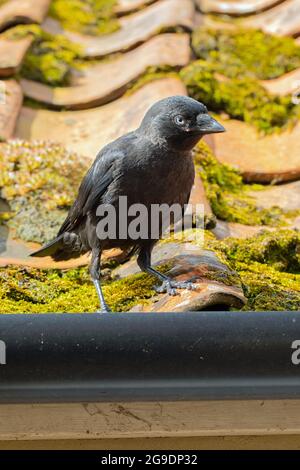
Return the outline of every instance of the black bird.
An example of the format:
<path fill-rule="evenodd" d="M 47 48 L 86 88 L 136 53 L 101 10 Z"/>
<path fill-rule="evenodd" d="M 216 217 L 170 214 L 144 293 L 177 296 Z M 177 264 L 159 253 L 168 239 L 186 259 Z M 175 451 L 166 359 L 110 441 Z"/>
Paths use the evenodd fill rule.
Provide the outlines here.
<path fill-rule="evenodd" d="M 113 239 L 101 239 L 97 234 L 97 225 L 102 217 L 96 214 L 97 208 L 110 204 L 119 211 L 119 196 L 127 196 L 128 207 L 133 204 L 143 204 L 150 210 L 152 204 L 178 204 L 182 207 L 188 203 L 195 176 L 191 150 L 205 134 L 225 132 L 224 128 L 208 114 L 207 108 L 201 103 L 191 98 L 180 96 L 174 96 L 156 102 L 146 114 L 139 128 L 117 139 L 103 148 L 98 154 L 94 162 L 81 183 L 77 197 L 55 239 L 30 256 L 39 257 L 50 256 L 55 260 L 65 260 L 77 257 L 84 253 L 91 252 L 90 273 L 99 297 L 102 311 L 109 311 L 104 299 L 100 283 L 100 258 L 103 250 L 117 247 L 138 252 L 137 262 L 142 271 L 152 274 L 162 282 L 161 291 L 166 291 L 173 296 L 176 292 L 175 288 L 187 288 L 187 283 L 177 283 L 151 267 L 151 252 L 160 236 L 154 238 L 149 235 L 148 239 L 121 239 L 117 236 Z"/>

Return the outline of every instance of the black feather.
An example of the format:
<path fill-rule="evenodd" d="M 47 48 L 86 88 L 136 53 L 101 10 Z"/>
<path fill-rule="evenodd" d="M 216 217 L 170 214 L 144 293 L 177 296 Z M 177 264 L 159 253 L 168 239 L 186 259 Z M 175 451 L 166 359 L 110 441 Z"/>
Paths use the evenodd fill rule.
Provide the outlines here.
<path fill-rule="evenodd" d="M 41 249 L 36 251 L 36 252 L 30 254 L 30 256 L 35 257 L 41 257 L 50 256 L 54 255 L 56 251 L 63 248 L 63 235 L 60 235 L 50 242 L 42 247 Z"/>

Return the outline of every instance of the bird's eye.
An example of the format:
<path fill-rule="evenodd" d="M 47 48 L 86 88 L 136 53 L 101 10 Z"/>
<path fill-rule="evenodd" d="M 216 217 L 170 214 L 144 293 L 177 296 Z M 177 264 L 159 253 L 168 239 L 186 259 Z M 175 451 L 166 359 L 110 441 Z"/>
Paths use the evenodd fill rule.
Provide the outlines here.
<path fill-rule="evenodd" d="M 174 120 L 177 125 L 182 126 L 185 124 L 185 120 L 183 116 L 179 115 L 178 115 L 176 116 L 175 116 Z"/>

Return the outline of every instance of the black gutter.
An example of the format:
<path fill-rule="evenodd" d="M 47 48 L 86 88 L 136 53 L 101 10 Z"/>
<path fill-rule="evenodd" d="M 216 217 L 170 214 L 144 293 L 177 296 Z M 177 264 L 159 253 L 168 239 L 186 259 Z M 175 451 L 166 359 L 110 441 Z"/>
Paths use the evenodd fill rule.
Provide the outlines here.
<path fill-rule="evenodd" d="M 6 365 L 0 365 L 0 403 L 103 401 L 164 400 L 300 398 L 300 365 L 292 364 L 292 343 L 300 337 L 300 312 L 190 312 L 186 313 L 139 313 L 91 314 L 0 315 L 0 361 L 4 362 L 4 350 L 6 345 Z"/>

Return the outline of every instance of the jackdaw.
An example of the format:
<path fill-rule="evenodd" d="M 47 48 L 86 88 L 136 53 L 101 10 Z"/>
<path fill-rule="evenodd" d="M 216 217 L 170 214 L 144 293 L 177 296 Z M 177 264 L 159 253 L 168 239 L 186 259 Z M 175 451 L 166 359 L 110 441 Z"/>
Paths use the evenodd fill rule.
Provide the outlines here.
<path fill-rule="evenodd" d="M 151 267 L 151 253 L 154 246 L 161 236 L 161 230 L 158 236 L 152 237 L 150 223 L 148 229 L 149 237 L 137 239 L 129 234 L 124 238 L 117 235 L 110 238 L 101 237 L 96 227 L 105 215 L 97 215 L 97 209 L 112 205 L 118 214 L 120 196 L 126 196 L 128 208 L 134 204 L 144 204 L 150 212 L 153 204 L 167 204 L 171 206 L 178 203 L 182 208 L 188 203 L 195 176 L 194 165 L 191 150 L 205 134 L 225 132 L 223 126 L 210 116 L 206 107 L 194 99 L 183 96 L 173 96 L 156 102 L 147 112 L 139 128 L 117 139 L 103 148 L 98 154 L 94 162 L 81 183 L 77 197 L 55 239 L 30 256 L 39 257 L 50 256 L 55 260 L 65 260 L 78 257 L 84 253 L 91 252 L 90 273 L 98 295 L 102 312 L 109 311 L 102 292 L 100 282 L 100 260 L 102 251 L 116 247 L 138 253 L 137 262 L 141 270 L 155 276 L 162 284 L 159 291 L 175 295 L 177 288 L 191 288 L 190 284 L 176 282 Z"/>

